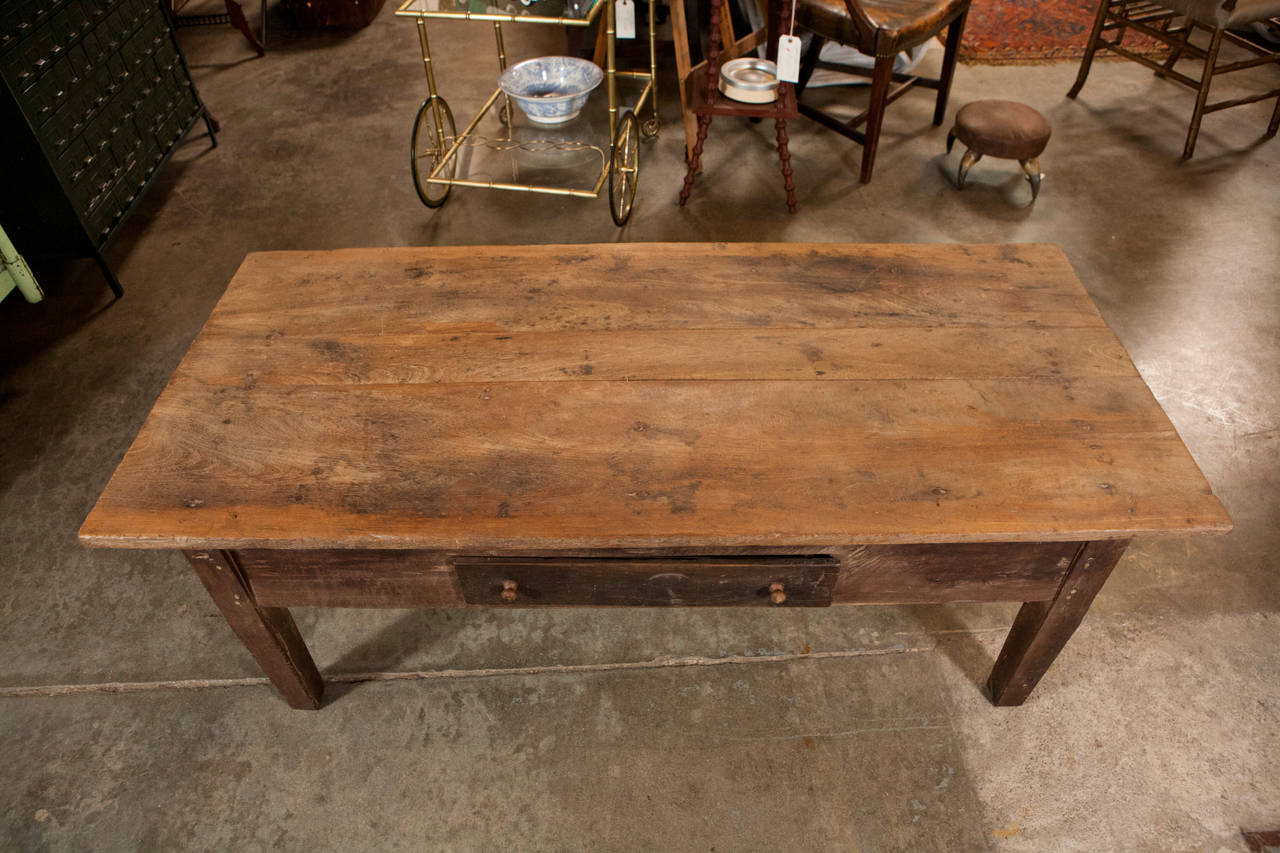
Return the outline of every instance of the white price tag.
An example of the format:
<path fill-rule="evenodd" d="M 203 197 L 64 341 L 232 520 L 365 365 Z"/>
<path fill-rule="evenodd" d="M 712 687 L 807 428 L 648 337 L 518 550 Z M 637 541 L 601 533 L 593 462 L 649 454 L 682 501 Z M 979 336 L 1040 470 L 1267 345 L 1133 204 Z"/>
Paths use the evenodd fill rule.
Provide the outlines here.
<path fill-rule="evenodd" d="M 779 37 L 777 56 L 777 74 L 779 81 L 797 83 L 799 79 L 801 52 L 801 38 L 791 35 L 783 35 Z"/>
<path fill-rule="evenodd" d="M 615 32 L 616 38 L 627 39 L 636 39 L 636 21 L 634 0 L 615 0 Z"/>

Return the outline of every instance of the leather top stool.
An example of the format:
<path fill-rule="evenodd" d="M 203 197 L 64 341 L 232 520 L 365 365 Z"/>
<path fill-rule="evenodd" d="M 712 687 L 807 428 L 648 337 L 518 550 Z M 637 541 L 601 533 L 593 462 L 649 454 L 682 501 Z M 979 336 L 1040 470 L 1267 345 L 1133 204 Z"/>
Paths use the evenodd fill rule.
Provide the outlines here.
<path fill-rule="evenodd" d="M 1038 111 L 1022 103 L 1004 100 L 982 100 L 968 103 L 957 112 L 954 126 L 948 133 L 946 151 L 950 153 L 955 140 L 959 139 L 968 148 L 959 165 L 957 181 L 958 187 L 964 189 L 969 169 L 984 156 L 1018 160 L 1031 184 L 1034 201 L 1038 195 L 1041 179 L 1038 158 L 1047 145 L 1051 135 L 1051 127 L 1047 119 Z"/>

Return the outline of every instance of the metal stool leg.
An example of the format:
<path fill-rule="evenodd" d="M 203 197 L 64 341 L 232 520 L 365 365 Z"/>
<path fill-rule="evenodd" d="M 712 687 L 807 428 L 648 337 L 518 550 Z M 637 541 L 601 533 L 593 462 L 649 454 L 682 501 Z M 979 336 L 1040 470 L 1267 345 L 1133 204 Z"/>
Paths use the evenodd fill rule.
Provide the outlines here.
<path fill-rule="evenodd" d="M 1038 163 L 1038 158 L 1031 158 L 1033 159 L 1019 161 L 1032 188 L 1032 201 L 1034 202 L 1038 196 L 1042 177 Z"/>
<path fill-rule="evenodd" d="M 957 177 L 957 184 L 959 189 L 963 189 L 966 185 L 967 177 L 970 168 L 982 158 L 982 154 L 976 154 L 971 150 L 966 150 L 959 165 Z"/>

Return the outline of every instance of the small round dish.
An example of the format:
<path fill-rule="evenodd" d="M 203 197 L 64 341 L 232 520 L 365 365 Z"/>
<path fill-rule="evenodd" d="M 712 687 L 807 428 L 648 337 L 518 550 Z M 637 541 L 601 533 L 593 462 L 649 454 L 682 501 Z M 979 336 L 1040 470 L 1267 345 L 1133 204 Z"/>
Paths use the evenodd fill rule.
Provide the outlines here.
<path fill-rule="evenodd" d="M 603 71 L 592 62 L 574 57 L 560 56 L 547 56 L 528 60 L 507 68 L 499 77 L 499 86 L 519 107 L 533 123 L 551 126 L 567 123 L 579 115 L 591 92 L 603 79 Z"/>
<path fill-rule="evenodd" d="M 741 57 L 725 63 L 720 69 L 719 89 L 728 98 L 741 102 L 757 104 L 769 103 L 776 100 L 778 83 L 776 63 L 755 57 Z"/>

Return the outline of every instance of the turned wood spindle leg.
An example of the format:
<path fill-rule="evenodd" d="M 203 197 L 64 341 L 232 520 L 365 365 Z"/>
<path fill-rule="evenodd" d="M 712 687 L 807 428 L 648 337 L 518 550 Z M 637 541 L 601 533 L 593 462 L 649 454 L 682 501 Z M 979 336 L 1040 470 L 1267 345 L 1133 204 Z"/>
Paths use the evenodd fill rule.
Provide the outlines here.
<path fill-rule="evenodd" d="M 240 568 L 230 552 L 191 550 L 184 553 L 229 624 L 291 707 L 306 710 L 319 709 L 323 694 L 323 681 L 287 609 L 259 606 Z"/>
<path fill-rule="evenodd" d="M 1081 547 L 1064 576 L 1063 581 L 1052 601 L 1026 602 L 1017 615 L 987 682 L 991 700 L 996 706 L 1015 706 L 1023 703 L 1081 622 L 1091 603 L 1125 550 L 1128 540 L 1087 542 Z"/>
<path fill-rule="evenodd" d="M 697 172 L 700 170 L 702 152 L 711 120 L 711 115 L 699 116 L 697 134 L 692 154 L 690 158 L 687 172 L 682 190 L 679 196 L 679 205 L 684 206 L 690 196 Z"/>
<path fill-rule="evenodd" d="M 710 15 L 710 26 L 705 99 L 704 103 L 710 104 L 714 101 L 718 91 L 718 75 L 719 65 L 721 13 L 722 0 L 711 0 Z M 701 167 L 701 155 L 712 118 L 710 114 L 699 115 L 697 136 L 689 161 L 689 166 L 679 198 L 679 205 L 684 206 L 690 196 L 696 175 Z"/>
<path fill-rule="evenodd" d="M 787 131 L 786 120 L 782 118 L 777 118 L 775 123 L 777 140 L 777 149 L 780 157 L 786 193 L 786 201 L 789 212 L 795 214 L 797 207 L 793 177 L 793 170 L 790 163 L 789 141 Z"/>

